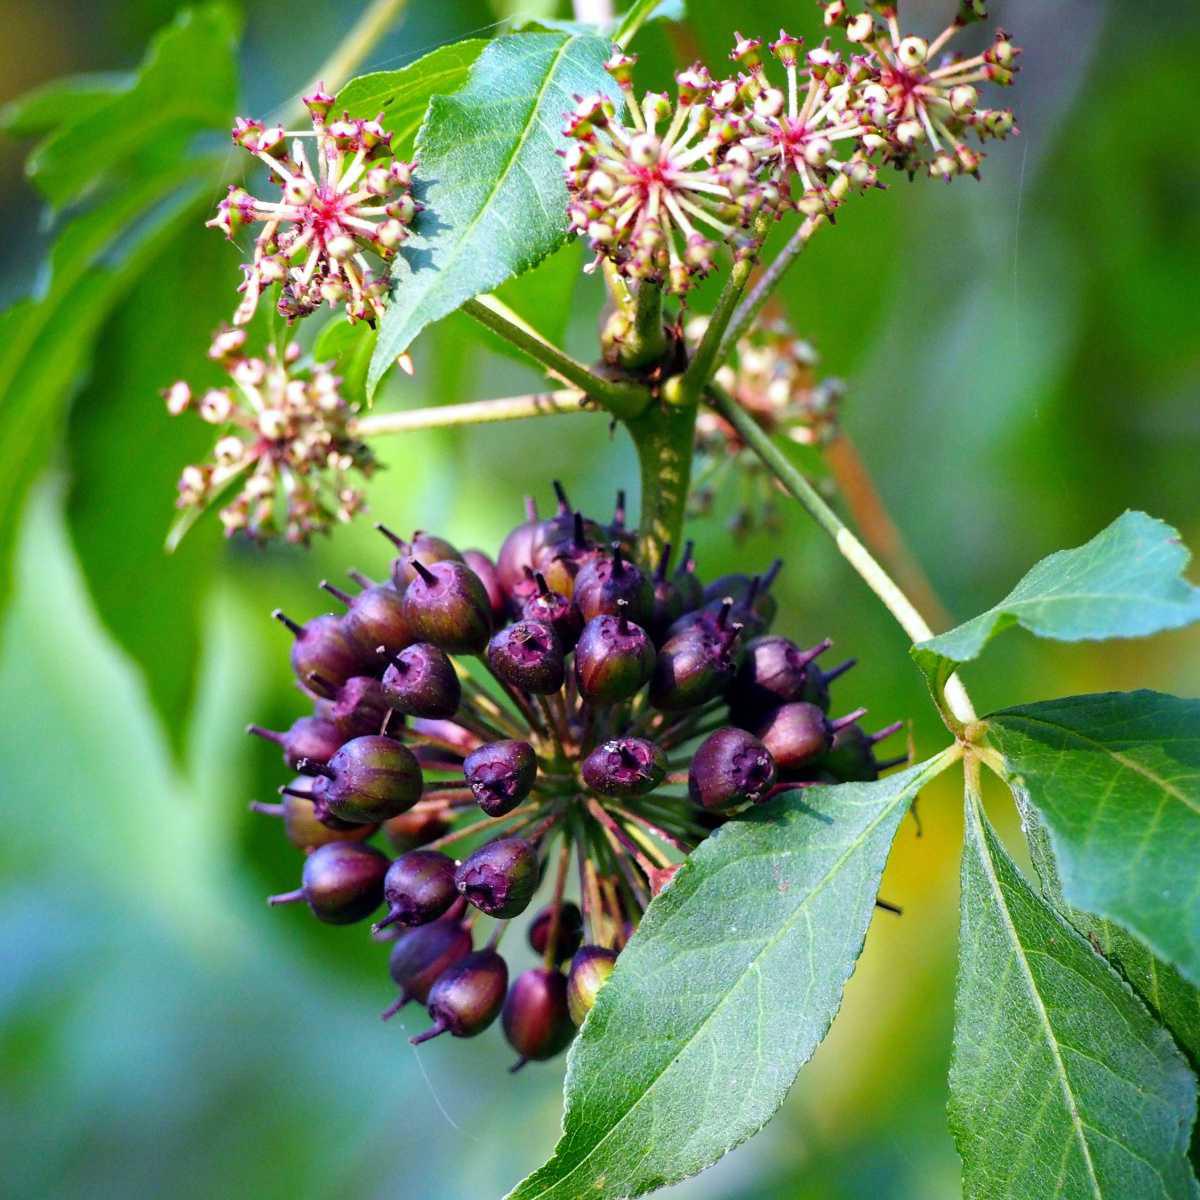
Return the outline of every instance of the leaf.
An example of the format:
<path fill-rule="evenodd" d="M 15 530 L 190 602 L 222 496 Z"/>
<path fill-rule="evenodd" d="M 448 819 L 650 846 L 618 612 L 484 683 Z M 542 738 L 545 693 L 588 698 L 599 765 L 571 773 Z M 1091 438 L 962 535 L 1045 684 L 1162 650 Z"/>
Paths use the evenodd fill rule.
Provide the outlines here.
<path fill-rule="evenodd" d="M 1079 696 L 1008 709 L 987 717 L 990 741 L 1003 758 L 1010 783 L 1044 819 L 1067 903 L 1116 922 L 1142 939 L 1161 958 L 1175 965 L 1193 983 L 1200 982 L 1200 745 L 1200 702 L 1147 691 Z"/>
<path fill-rule="evenodd" d="M 1102 955 L 1131 986 L 1156 1019 L 1167 1027 L 1194 1070 L 1200 1069 L 1200 990 L 1188 983 L 1173 967 L 1160 961 L 1137 939 L 1106 919 L 1073 907 L 1065 899 L 1050 843 L 1044 824 L 1025 792 L 1018 788 L 1013 793 L 1022 817 L 1022 826 L 1045 900 L 1086 938 L 1095 952 Z"/>
<path fill-rule="evenodd" d="M 12 558 L 19 529 L 20 511 L 29 487 L 43 466 L 61 427 L 61 414 L 72 388 L 87 363 L 96 334 L 108 313 L 183 222 L 197 218 L 207 194 L 201 190 L 179 193 L 179 186 L 206 173 L 207 163 L 199 159 L 157 172 L 125 190 L 68 226 L 52 248 L 49 284 L 40 299 L 22 301 L 0 315 L 0 449 L 0 609 L 11 591 Z M 112 258 L 122 233 L 126 235 L 122 258 Z M 129 229 L 141 217 L 141 224 L 130 233 Z M 175 192 L 173 204 L 165 202 Z"/>
<path fill-rule="evenodd" d="M 14 137 L 40 136 L 71 120 L 79 120 L 102 107 L 131 84 L 131 75 L 123 72 L 98 72 L 73 75 L 54 79 L 28 92 L 0 108 L 0 128 Z"/>
<path fill-rule="evenodd" d="M 685 0 L 636 0 L 623 15 L 613 39 L 625 46 L 643 24 L 650 20 L 661 19 L 672 21 L 682 21 L 685 16 Z"/>
<path fill-rule="evenodd" d="M 393 146 L 397 155 L 403 157 L 409 153 L 433 95 L 446 95 L 456 91 L 466 82 L 471 67 L 487 43 L 485 39 L 465 39 L 439 48 L 401 69 L 371 73 L 351 79 L 337 94 L 336 111 L 349 111 L 352 116 L 372 116 L 382 112 L 382 124 L 393 136 Z"/>
<path fill-rule="evenodd" d="M 718 830 L 691 855 L 670 886 L 653 901 L 575 1041 L 568 1064 L 564 1132 L 552 1159 L 510 1193 L 509 1200 L 633 1197 L 694 1174 L 758 1131 L 779 1108 L 799 1068 L 810 1058 L 830 1026 L 866 935 L 880 877 L 897 827 L 915 792 L 950 760 L 944 756 L 876 782 L 811 788 L 789 793 Z"/>
<path fill-rule="evenodd" d="M 1185 1156 L 1196 1111 L 1196 1081 L 1171 1040 L 1110 967 L 1032 891 L 1000 845 L 974 794 L 968 794 L 962 873 L 961 935 L 954 1052 L 950 1076 L 950 1123 L 963 1164 L 963 1189 L 966 1200 L 1047 1197 L 1117 1200 L 1196 1197 L 1200 1193 Z"/>
<path fill-rule="evenodd" d="M 557 150 L 567 143 L 561 127 L 575 104 L 574 95 L 604 92 L 619 104 L 619 91 L 603 66 L 612 47 L 604 38 L 558 32 L 531 32 L 504 36 L 490 43 L 471 69 L 467 84 L 454 96 L 433 96 L 415 146 L 424 209 L 414 224 L 415 233 L 392 265 L 393 297 L 384 318 L 367 385 L 370 395 L 384 372 L 425 326 L 453 311 L 469 299 L 536 265 L 565 240 L 567 195 Z"/>
<path fill-rule="evenodd" d="M 993 636 L 1016 624 L 1039 636 L 1062 641 L 1074 641 L 1143 636 L 1200 621 L 1200 588 L 1193 587 L 1181 575 L 1191 556 L 1174 528 L 1141 512 L 1128 511 L 1082 547 L 1055 553 L 1037 563 L 1004 600 L 984 613 L 950 631 L 912 647 L 913 656 L 940 690 L 956 664 L 976 659 Z"/>
<path fill-rule="evenodd" d="M 27 173 L 53 205 L 59 208 L 81 197 L 105 174 L 141 150 L 161 142 L 182 150 L 187 139 L 197 131 L 229 125 L 238 90 L 234 51 L 239 27 L 230 9 L 221 3 L 184 10 L 152 40 L 144 61 L 129 87 L 104 104 L 83 111 L 35 149 L 27 163 Z"/>
<path fill-rule="evenodd" d="M 100 332 L 89 378 L 73 406 L 68 433 L 70 485 L 66 510 L 68 528 L 98 615 L 141 672 L 151 702 L 177 755 L 184 751 L 200 656 L 201 628 L 212 573 L 220 551 L 219 539 L 199 537 L 147 564 L 147 547 L 153 556 L 171 516 L 175 482 L 184 463 L 198 460 L 211 450 L 214 429 L 191 416 L 169 417 L 159 393 L 176 379 L 187 378 L 198 392 L 223 380 L 222 370 L 205 361 L 204 352 L 214 316 L 234 287 L 236 271 L 224 255 L 213 255 L 209 232 L 196 219 L 163 248 L 126 301 L 112 313 Z"/>

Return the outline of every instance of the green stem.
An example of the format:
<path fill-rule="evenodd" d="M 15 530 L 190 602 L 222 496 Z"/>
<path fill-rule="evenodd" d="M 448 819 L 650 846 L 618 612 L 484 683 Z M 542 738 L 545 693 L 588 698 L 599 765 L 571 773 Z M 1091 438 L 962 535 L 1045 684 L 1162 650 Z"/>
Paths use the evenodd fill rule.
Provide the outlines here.
<path fill-rule="evenodd" d="M 508 421 L 544 416 L 594 411 L 588 407 L 588 400 L 581 392 L 571 389 L 452 405 L 443 405 L 398 412 L 376 413 L 358 418 L 351 423 L 349 430 L 352 436 L 362 438 L 434 428 Z"/>
<path fill-rule="evenodd" d="M 603 378 L 555 346 L 504 305 L 492 297 L 485 296 L 466 301 L 462 310 L 520 349 L 551 373 L 578 388 L 619 418 L 628 418 L 640 412 L 649 404 L 650 395 L 647 389 L 635 384 Z"/>
<path fill-rule="evenodd" d="M 709 319 L 702 338 L 682 378 L 678 380 L 674 396 L 668 391 L 668 397 L 672 403 L 693 407 L 698 403 L 705 386 L 725 357 L 721 353 L 725 334 L 738 303 L 752 272 L 757 256 L 747 255 L 737 259 L 725 284 L 716 308 Z M 765 231 L 756 228 L 756 235 L 762 236 Z"/>
<path fill-rule="evenodd" d="M 927 622 L 906 595 L 800 472 L 788 460 L 758 423 L 726 392 L 717 385 L 710 385 L 708 390 L 712 406 L 733 426 L 747 446 L 762 460 L 794 498 L 800 502 L 814 519 L 833 539 L 839 551 L 877 596 L 914 642 L 924 641 L 934 636 Z M 960 680 L 954 675 L 946 684 L 945 699 L 950 711 L 943 713 L 954 732 L 977 719 L 972 703 Z"/>
<path fill-rule="evenodd" d="M 680 547 L 692 462 L 696 408 L 654 404 L 637 417 L 625 421 L 638 455 L 641 481 L 641 510 L 639 530 L 639 554 L 643 563 L 656 563 L 666 543 Z"/>
<path fill-rule="evenodd" d="M 723 335 L 716 359 L 717 364 L 725 362 L 732 353 L 738 341 L 745 335 L 785 273 L 804 250 L 815 232 L 829 221 L 824 215 L 806 218 L 738 307 Z M 829 190 L 836 201 L 842 199 L 849 189 L 849 178 L 840 174 Z"/>

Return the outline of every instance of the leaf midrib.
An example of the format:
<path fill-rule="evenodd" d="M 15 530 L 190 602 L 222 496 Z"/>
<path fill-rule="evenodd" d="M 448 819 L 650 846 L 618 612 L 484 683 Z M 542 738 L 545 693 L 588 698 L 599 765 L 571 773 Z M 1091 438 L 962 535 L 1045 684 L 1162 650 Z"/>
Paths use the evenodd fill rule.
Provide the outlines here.
<path fill-rule="evenodd" d="M 913 779 L 908 787 L 897 793 L 893 799 L 846 849 L 817 884 L 813 886 L 775 933 L 750 961 L 735 982 L 725 992 L 670 1059 L 656 1072 L 642 1092 L 576 1164 L 565 1174 L 558 1177 L 546 1188 L 529 1196 L 529 1200 L 545 1195 L 564 1184 L 593 1158 L 605 1143 L 646 1100 L 660 1081 L 699 1037 L 722 1009 L 733 992 L 752 971 L 759 970 L 759 963 L 800 917 L 806 915 L 811 902 L 840 871 L 846 862 L 867 840 L 879 825 L 908 797 L 914 794 L 938 768 L 940 756 L 926 765 L 930 768 Z"/>
<path fill-rule="evenodd" d="M 1024 948 L 1011 917 L 996 874 L 983 823 L 983 817 L 977 797 L 971 797 L 969 802 L 980 850 L 980 859 L 1003 923 L 1011 941 L 1014 955 L 1021 969 L 1029 996 L 1034 1005 L 1056 1067 L 1061 1089 L 1071 1120 L 1072 1127 L 1080 1147 L 1094 1196 L 1099 1200 L 1103 1198 L 1079 1110 L 1049 1017 L 1024 952 Z"/>

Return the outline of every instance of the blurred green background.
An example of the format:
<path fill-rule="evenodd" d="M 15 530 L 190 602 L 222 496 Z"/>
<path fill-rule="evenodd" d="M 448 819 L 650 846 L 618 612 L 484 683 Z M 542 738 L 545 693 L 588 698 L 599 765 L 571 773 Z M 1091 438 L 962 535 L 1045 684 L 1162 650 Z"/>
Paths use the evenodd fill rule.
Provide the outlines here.
<path fill-rule="evenodd" d="M 223 544 L 215 518 L 202 522 L 172 560 L 161 553 L 178 468 L 204 448 L 205 430 L 166 417 L 157 391 L 179 375 L 202 379 L 206 333 L 230 310 L 235 253 L 214 233 L 189 240 L 114 317 L 22 521 L 16 591 L 0 651 L 0 782 L 6 829 L 0 844 L 0 1190 L 15 1196 L 321 1197 L 346 1194 L 424 1200 L 498 1196 L 551 1150 L 559 1122 L 561 1063 L 507 1075 L 510 1053 L 495 1029 L 476 1041 L 407 1045 L 422 1016 L 414 1007 L 386 1027 L 374 1016 L 392 997 L 383 952 L 359 930 L 319 927 L 301 908 L 268 912 L 262 896 L 293 886 L 299 864 L 273 824 L 245 810 L 280 780 L 274 754 L 240 732 L 249 719 L 279 726 L 299 712 L 272 606 L 305 616 L 323 609 L 314 582 L 352 564 L 378 573 L 388 549 L 365 521 L 306 552 Z M 845 422 L 909 542 L 956 620 L 992 604 L 1038 556 L 1085 540 L 1127 507 L 1148 509 L 1200 546 L 1200 340 L 1196 335 L 1200 173 L 1193 120 L 1200 14 L 1190 1 L 995 0 L 993 14 L 1026 49 L 1013 102 L 1023 135 L 991 150 L 982 182 L 898 184 L 848 208 L 796 267 L 782 294 L 795 328 L 851 386 Z M 954 972 L 960 801 L 948 783 L 921 797 L 922 832 L 905 822 L 883 886 L 904 917 L 879 916 L 835 1027 L 775 1121 L 752 1143 L 669 1194 L 692 1198 L 946 1198 L 958 1195 L 958 1164 L 944 1120 Z M 464 432 L 411 434 L 377 446 L 388 466 L 370 492 L 375 517 L 492 549 L 519 515 L 521 495 L 562 477 L 582 505 L 606 511 L 616 485 L 637 486 L 631 447 L 587 415 Z M 867 704 L 878 723 L 912 715 L 920 754 L 943 742 L 899 631 L 799 510 L 787 511 L 779 629 L 808 641 L 827 634 L 862 663 L 837 690 L 839 707 Z M 1142 686 L 1195 694 L 1200 637 L 1182 632 L 1147 642 L 1055 647 L 1012 634 L 967 677 L 981 709 L 1054 695 Z M 132 68 L 173 0 L 8 0 L 0 52 L 0 102 L 62 72 Z M 265 113 L 299 89 L 360 7 L 315 0 L 247 2 L 242 112 Z M 416 378 L 393 383 L 381 406 L 404 407 L 528 391 L 537 377 L 486 347 L 462 319 L 451 319 L 419 340 Z M 0 300 L 31 290 L 51 228 L 20 171 L 25 144 L 0 138 L 0 213 L 6 233 Z M 390 67 L 529 7 L 418 0 L 366 66 Z M 691 0 L 686 29 L 649 28 L 639 40 L 646 86 L 663 86 L 673 62 L 700 50 L 717 70 L 732 36 L 731 5 Z M 601 299 L 575 248 L 545 270 L 548 295 L 570 286 L 569 344 L 588 356 Z M 694 530 L 706 574 L 770 560 L 779 543 L 760 535 L 739 549 L 724 530 L 733 495 Z M 817 32 L 813 4 L 749 2 L 735 8 L 744 33 Z M 903 8 L 915 32 L 939 29 L 952 0 L 914 0 Z M 1015 835 L 1010 806 L 996 796 L 995 817 Z"/>

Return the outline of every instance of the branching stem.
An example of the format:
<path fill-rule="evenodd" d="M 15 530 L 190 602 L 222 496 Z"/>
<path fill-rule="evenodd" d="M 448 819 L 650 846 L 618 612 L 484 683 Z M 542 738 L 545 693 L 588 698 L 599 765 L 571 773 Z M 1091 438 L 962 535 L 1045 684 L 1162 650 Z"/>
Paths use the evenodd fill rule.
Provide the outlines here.
<path fill-rule="evenodd" d="M 582 392 L 572 389 L 450 405 L 440 405 L 398 412 L 376 413 L 357 418 L 349 425 L 352 436 L 363 438 L 435 428 L 501 422 L 544 416 L 596 411 Z"/>

